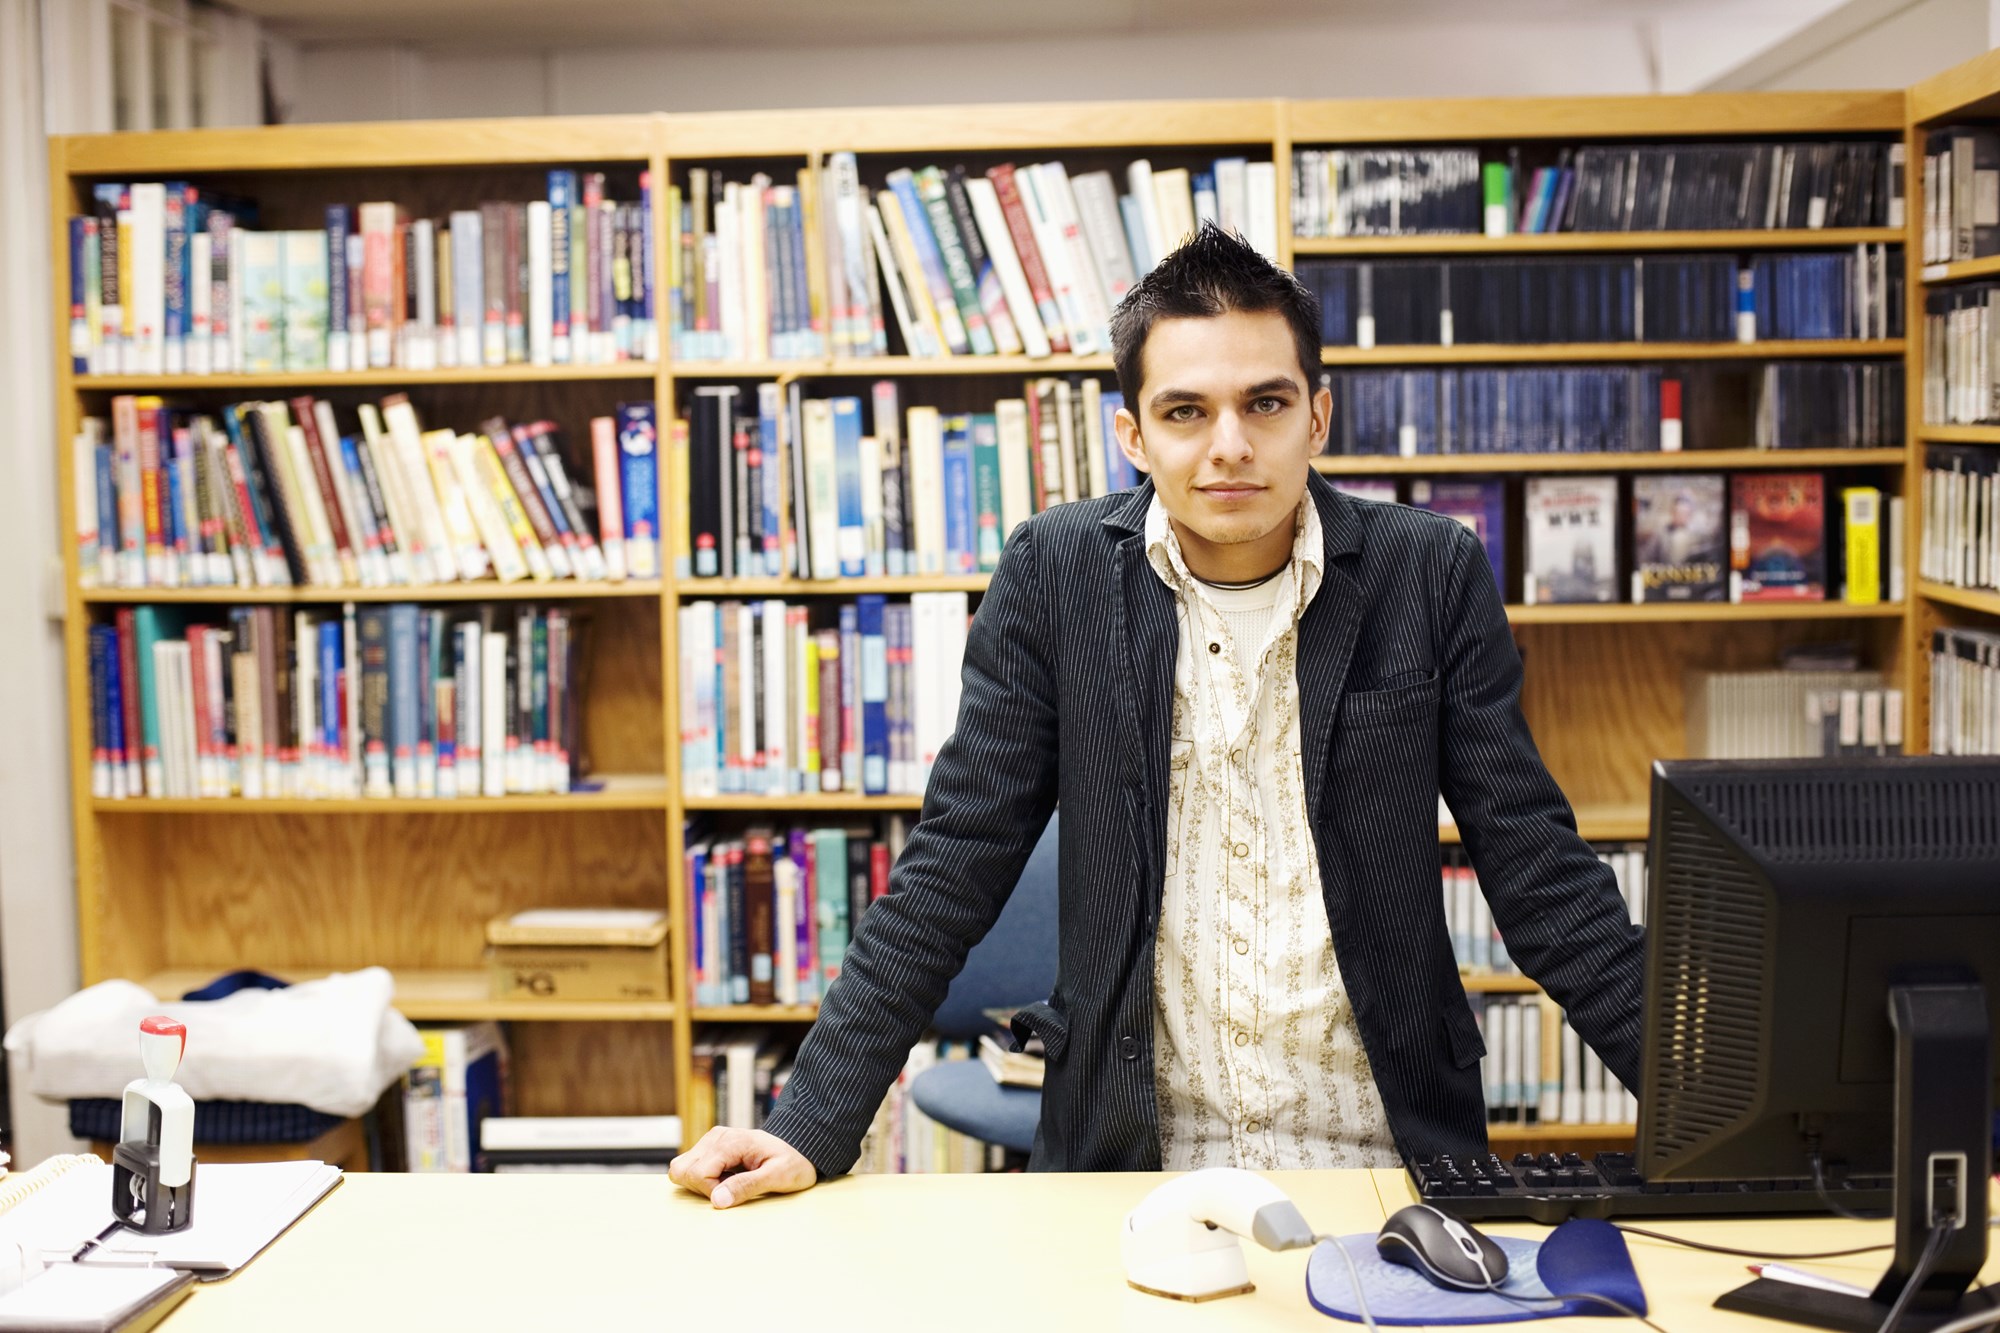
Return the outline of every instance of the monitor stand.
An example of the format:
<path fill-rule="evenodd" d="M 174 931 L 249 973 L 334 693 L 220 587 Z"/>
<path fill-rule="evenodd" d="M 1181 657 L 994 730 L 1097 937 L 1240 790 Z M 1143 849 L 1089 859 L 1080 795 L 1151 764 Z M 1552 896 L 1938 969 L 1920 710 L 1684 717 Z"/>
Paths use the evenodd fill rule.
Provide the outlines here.
<path fill-rule="evenodd" d="M 1982 984 L 1894 985 L 1888 991 L 1889 1016 L 1895 1035 L 1895 1255 L 1889 1268 L 1869 1298 L 1759 1278 L 1718 1298 L 1716 1308 L 1829 1329 L 1876 1333 L 1918 1266 L 1930 1239 L 1932 1219 L 1950 1217 L 1959 1223 L 1898 1322 L 1899 1333 L 1924 1333 L 1976 1312 L 2000 1312 L 2000 1292 L 1984 1289 L 1967 1295 L 1987 1257 L 1989 1183 L 1992 1173 L 1992 1108 L 1988 1008 Z"/>

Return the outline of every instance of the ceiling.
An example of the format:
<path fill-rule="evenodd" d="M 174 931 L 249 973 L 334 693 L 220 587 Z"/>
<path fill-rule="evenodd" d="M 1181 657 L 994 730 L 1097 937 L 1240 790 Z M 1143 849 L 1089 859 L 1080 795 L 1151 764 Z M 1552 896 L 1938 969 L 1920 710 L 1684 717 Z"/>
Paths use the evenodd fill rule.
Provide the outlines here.
<path fill-rule="evenodd" d="M 1155 0 L 763 0 L 398 0 L 231 0 L 231 7 L 265 21 L 273 31 L 301 42 L 385 42 L 518 51 L 644 43 L 700 46 L 785 45 L 825 42 L 858 45 L 946 39 L 1013 38 L 1028 34 L 1108 34 L 1338 22 L 1414 24 L 1554 22 L 1623 23 L 1690 16 L 1691 11 L 1739 20 L 1807 22 L 1829 7 L 1829 0 L 1399 0 Z"/>

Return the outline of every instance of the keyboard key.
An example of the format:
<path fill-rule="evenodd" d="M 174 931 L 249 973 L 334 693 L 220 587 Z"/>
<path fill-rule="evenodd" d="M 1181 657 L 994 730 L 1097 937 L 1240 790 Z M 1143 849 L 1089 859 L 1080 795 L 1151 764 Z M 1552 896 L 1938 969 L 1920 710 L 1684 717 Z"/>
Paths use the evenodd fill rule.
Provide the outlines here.
<path fill-rule="evenodd" d="M 1527 1152 L 1516 1153 L 1513 1159 L 1513 1166 L 1522 1169 L 1526 1169 L 1534 1167 L 1538 1163 L 1535 1154 Z"/>

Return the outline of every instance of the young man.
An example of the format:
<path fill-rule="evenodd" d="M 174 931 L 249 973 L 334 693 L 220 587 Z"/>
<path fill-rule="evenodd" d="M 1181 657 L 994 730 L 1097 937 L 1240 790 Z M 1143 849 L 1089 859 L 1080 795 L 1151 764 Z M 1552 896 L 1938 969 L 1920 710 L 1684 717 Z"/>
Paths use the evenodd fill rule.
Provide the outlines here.
<path fill-rule="evenodd" d="M 1042 1036 L 1049 1061 L 1033 1166 L 1058 1170 L 1395 1165 L 1398 1153 L 1483 1151 L 1482 1043 L 1459 982 L 1437 880 L 1437 795 L 1449 802 L 1509 949 L 1628 1087 L 1638 1083 L 1642 950 L 1609 873 L 1583 841 L 1519 714 L 1520 664 L 1481 543 L 1449 517 L 1342 496 L 1310 469 L 1328 434 L 1331 395 L 1318 385 L 1319 325 L 1313 296 L 1242 242 L 1208 225 L 1129 293 L 1114 317 L 1121 449 L 1149 479 L 1130 492 L 1050 509 L 1014 532 L 970 630 L 958 728 L 934 767 L 923 814 L 892 874 L 892 892 L 868 911 L 765 1131 L 715 1129 L 672 1165 L 673 1179 L 724 1206 L 847 1171 L 877 1106 L 973 945 L 996 918 L 1053 808 L 1060 800 L 1060 962 L 1055 994 L 1015 1018 L 1016 1034 Z"/>

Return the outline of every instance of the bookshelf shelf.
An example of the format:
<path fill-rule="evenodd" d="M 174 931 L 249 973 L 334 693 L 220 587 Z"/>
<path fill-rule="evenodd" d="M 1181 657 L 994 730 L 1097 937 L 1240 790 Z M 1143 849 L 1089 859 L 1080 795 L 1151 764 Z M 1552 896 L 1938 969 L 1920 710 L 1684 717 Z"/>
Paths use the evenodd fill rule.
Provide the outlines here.
<path fill-rule="evenodd" d="M 1551 253 L 1707 250 L 1723 251 L 1835 247 L 1877 243 L 1901 244 L 1906 239 L 1902 228 L 1860 227 L 1796 230 L 1528 233 L 1496 237 L 1468 234 L 1319 238 L 1293 238 L 1293 254 L 1302 257 L 1367 257 L 1373 255 L 1498 255 Z"/>
<path fill-rule="evenodd" d="M 2000 255 L 1954 263 L 1925 265 L 1921 270 L 1922 281 L 1927 286 L 1936 286 L 1992 278 L 2000 275 Z"/>
<path fill-rule="evenodd" d="M 740 597 L 779 597 L 821 595 L 850 596 L 867 593 L 902 594 L 925 592 L 983 592 L 989 584 L 990 574 L 960 575 L 879 576 L 825 580 L 810 580 L 755 577 L 721 579 L 680 579 L 676 585 L 676 595 L 681 601 L 719 596 Z"/>
<path fill-rule="evenodd" d="M 481 969 L 444 970 L 391 969 L 394 982 L 393 1007 L 414 1022 L 527 1021 L 570 1022 L 670 1022 L 675 1016 L 676 1006 L 669 1002 L 605 1001 L 559 1001 L 491 998 L 489 974 Z M 162 999 L 175 999 L 243 965 L 232 963 L 208 967 L 174 967 L 153 974 L 140 983 Z M 258 969 L 295 983 L 328 975 L 328 969 Z"/>
<path fill-rule="evenodd" d="M 1508 605 L 1506 609 L 1511 624 L 1601 624 L 1789 621 L 1798 620 L 1899 619 L 1905 614 L 1901 603 L 1856 605 L 1835 601 L 1812 602 L 1595 604 Z"/>
<path fill-rule="evenodd" d="M 395 389 L 426 385 L 529 384 L 574 381 L 651 381 L 658 375 L 658 366 L 653 362 L 630 361 L 596 365 L 518 365 L 437 370 L 375 369 L 342 373 L 327 371 L 276 372 L 266 374 L 168 375 L 87 375 L 74 377 L 74 386 L 81 392 L 147 393 L 156 394 L 210 391 L 228 392 L 278 389 L 334 389 L 352 387 Z"/>
<path fill-rule="evenodd" d="M 815 812 L 862 812 L 891 813 L 916 811 L 922 808 L 923 797 L 918 794 L 866 795 L 847 793 L 796 793 L 783 795 L 743 794 L 684 797 L 682 804 L 687 811 L 741 811 L 808 814 Z"/>
<path fill-rule="evenodd" d="M 140 814 L 210 815 L 483 814 L 567 813 L 583 811 L 664 810 L 669 806 L 669 789 L 663 776 L 643 775 L 606 775 L 589 780 L 604 783 L 602 790 L 552 794 L 440 798 L 113 799 L 93 799 L 92 810 L 103 815 Z"/>
<path fill-rule="evenodd" d="M 1925 581 L 1918 584 L 1919 596 L 1928 601 L 2000 617 L 2000 591 L 1962 588 L 1950 585 Z"/>
<path fill-rule="evenodd" d="M 298 588 L 184 587 L 158 588 L 99 588 L 82 590 L 81 601 L 94 604 L 189 603 L 212 604 L 268 603 L 314 605 L 346 602 L 533 601 L 561 601 L 575 599 L 658 599 L 664 588 L 660 580 L 637 580 L 618 583 L 556 580 L 546 583 L 521 582 L 506 584 L 485 582 L 341 588 L 303 587 Z"/>
<path fill-rule="evenodd" d="M 845 376 L 866 377 L 890 377 L 1006 374 L 1041 375 L 1107 371 L 1114 369 L 1110 355 L 1054 355 L 1047 357 L 969 355 L 933 358 L 893 356 L 876 358 L 719 361 L 688 360 L 670 363 L 669 370 L 675 379 L 824 378 Z"/>
<path fill-rule="evenodd" d="M 768 1022 L 813 1022 L 817 1016 L 817 1004 L 802 1005 L 739 1005 L 693 1008 L 691 1018 L 696 1022 L 728 1022 L 745 1023 Z"/>
<path fill-rule="evenodd" d="M 1650 814 L 1648 806 L 1642 803 L 1579 804 L 1573 807 L 1580 835 L 1587 841 L 1600 842 L 1634 841 L 1644 839 L 1648 834 Z M 1459 843 L 1460 836 L 1457 826 L 1451 823 L 1441 823 L 1439 827 L 1440 841 L 1448 845 Z"/>
<path fill-rule="evenodd" d="M 1540 994 L 1540 987 L 1531 979 L 1524 976 L 1508 974 L 1474 974 L 1460 973 L 1460 979 L 1463 989 L 1469 994 Z"/>
<path fill-rule="evenodd" d="M 1951 425 L 1926 423 L 1918 428 L 1921 440 L 1935 443 L 2000 444 L 2000 425 Z"/>
<path fill-rule="evenodd" d="M 1363 365 L 1612 362 L 1642 362 L 1700 360 L 1752 360 L 1806 358 L 1866 358 L 1900 356 L 1905 353 L 1905 340 L 1899 338 L 1872 340 L 1851 339 L 1665 343 L 1484 344 L 1444 347 L 1433 345 L 1396 345 L 1365 348 L 1333 346 L 1323 347 L 1323 364 L 1330 366 Z"/>
<path fill-rule="evenodd" d="M 1431 454 L 1406 457 L 1382 455 L 1322 455 L 1313 459 L 1313 466 L 1322 473 L 1343 477 L 1374 476 L 1424 476 L 1462 473 L 1691 471 L 1729 469 L 1849 467 L 1853 466 L 1903 466 L 1909 453 L 1902 448 L 1875 449 L 1744 449 L 1661 452 Z"/>

